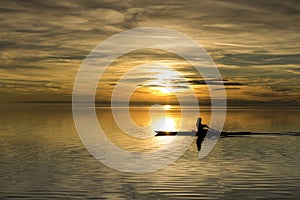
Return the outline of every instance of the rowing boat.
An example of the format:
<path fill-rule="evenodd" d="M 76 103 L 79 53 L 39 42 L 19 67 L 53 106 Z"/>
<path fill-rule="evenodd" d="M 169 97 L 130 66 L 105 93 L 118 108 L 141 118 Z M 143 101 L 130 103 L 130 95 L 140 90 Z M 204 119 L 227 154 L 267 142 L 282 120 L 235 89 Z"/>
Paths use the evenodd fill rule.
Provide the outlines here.
<path fill-rule="evenodd" d="M 248 136 L 256 136 L 254 135 L 261 136 L 300 136 L 300 132 L 280 132 L 276 133 L 272 132 L 228 132 L 222 131 L 221 133 L 213 130 L 211 130 L 212 133 L 216 133 L 218 136 L 220 133 L 220 136 L 225 137 L 229 137 Z M 174 131 L 154 131 L 156 132 L 155 136 L 196 136 L 196 132 L 192 132 L 184 131 L 186 132 Z"/>

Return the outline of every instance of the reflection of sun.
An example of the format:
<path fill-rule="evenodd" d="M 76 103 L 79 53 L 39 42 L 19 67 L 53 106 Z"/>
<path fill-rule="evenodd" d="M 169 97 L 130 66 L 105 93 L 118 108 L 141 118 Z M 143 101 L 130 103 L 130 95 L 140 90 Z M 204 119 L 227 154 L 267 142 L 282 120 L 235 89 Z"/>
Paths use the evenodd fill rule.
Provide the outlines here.
<path fill-rule="evenodd" d="M 164 131 L 176 131 L 176 123 L 174 119 L 175 118 L 169 117 L 165 117 L 163 118 L 159 118 L 155 120 L 154 121 L 152 125 L 153 129 L 155 130 Z"/>
<path fill-rule="evenodd" d="M 176 131 L 176 127 L 175 127 L 176 125 L 174 119 L 169 117 L 167 117 L 163 120 L 165 120 L 164 123 L 163 128 L 161 129 L 168 131 Z"/>
<path fill-rule="evenodd" d="M 170 110 L 171 109 L 171 105 L 165 105 L 163 106 L 164 110 Z"/>

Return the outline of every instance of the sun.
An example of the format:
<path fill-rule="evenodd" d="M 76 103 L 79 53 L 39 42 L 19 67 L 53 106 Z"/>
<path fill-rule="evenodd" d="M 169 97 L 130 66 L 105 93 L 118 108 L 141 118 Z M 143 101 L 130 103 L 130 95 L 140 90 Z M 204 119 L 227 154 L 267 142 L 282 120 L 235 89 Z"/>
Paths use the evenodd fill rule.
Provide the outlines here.
<path fill-rule="evenodd" d="M 158 66 L 160 67 L 159 69 L 155 68 L 151 70 L 149 70 L 155 74 L 151 77 L 152 79 L 148 82 L 148 86 L 149 84 L 151 90 L 155 93 L 159 95 L 164 96 L 172 95 L 177 92 L 183 88 L 181 85 L 185 83 L 179 83 L 183 81 L 180 73 L 165 66 Z"/>
<path fill-rule="evenodd" d="M 166 86 L 162 85 L 161 86 L 157 86 L 150 88 L 157 93 L 158 93 L 158 95 L 166 96 L 167 95 L 172 95 L 173 93 L 172 88 L 171 90 L 170 86 L 164 85 Z"/>

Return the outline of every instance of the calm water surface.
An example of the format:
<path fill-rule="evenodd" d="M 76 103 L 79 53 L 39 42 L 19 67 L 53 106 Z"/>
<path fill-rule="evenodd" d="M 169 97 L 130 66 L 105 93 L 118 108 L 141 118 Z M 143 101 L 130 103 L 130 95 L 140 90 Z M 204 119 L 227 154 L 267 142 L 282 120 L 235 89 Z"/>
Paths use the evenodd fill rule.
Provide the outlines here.
<path fill-rule="evenodd" d="M 300 137 L 294 136 L 269 136 L 220 138 L 212 152 L 203 159 L 199 160 L 194 142 L 190 147 L 176 162 L 161 170 L 149 173 L 140 174 L 120 172 L 107 167 L 92 157 L 82 144 L 75 129 L 71 109 L 53 106 L 41 108 L 1 108 L 0 121 L 0 135 L 1 139 L 0 148 L 0 199 L 243 199 L 300 199 L 300 178 L 299 161 Z M 300 110 L 293 108 L 253 108 L 249 109 L 241 108 L 228 109 L 224 131 L 250 131 L 265 132 L 300 131 Z M 147 141 L 132 141 L 121 134 L 115 123 L 109 110 L 98 108 L 97 113 L 100 123 L 107 132 L 110 139 L 124 149 L 140 151 L 147 145 Z M 147 110 L 139 108 L 132 110 L 131 114 L 134 121 L 140 125 L 149 125 L 149 115 Z M 181 113 L 177 110 L 167 110 L 168 124 L 165 129 L 178 129 L 177 123 Z M 195 116 L 190 116 L 183 128 L 187 130 L 195 129 Z M 205 123 L 209 123 L 209 111 L 205 109 L 201 112 Z"/>

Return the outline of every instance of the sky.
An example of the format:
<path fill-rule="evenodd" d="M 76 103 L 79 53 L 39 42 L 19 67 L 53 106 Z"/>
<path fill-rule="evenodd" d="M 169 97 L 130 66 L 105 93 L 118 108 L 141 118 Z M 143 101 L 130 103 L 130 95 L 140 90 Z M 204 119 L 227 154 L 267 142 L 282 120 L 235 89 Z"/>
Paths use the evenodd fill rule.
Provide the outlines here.
<path fill-rule="evenodd" d="M 300 43 L 300 2 L 296 0 L 230 0 L 226 1 L 214 0 L 187 0 L 183 1 L 169 0 L 164 1 L 150 0 L 130 0 L 126 1 L 108 0 L 93 1 L 89 0 L 75 1 L 42 1 L 34 0 L 30 1 L 13 0 L 1 2 L 0 7 L 0 55 L 1 59 L 0 68 L 0 102 L 36 101 L 70 101 L 72 97 L 72 91 L 76 74 L 87 55 L 101 42 L 115 34 L 138 27 L 162 27 L 176 30 L 192 38 L 204 47 L 219 69 L 225 84 L 228 102 L 269 102 L 287 105 L 300 103 Z M 113 62 L 110 68 L 101 79 L 102 83 L 96 94 L 97 101 L 107 101 L 111 98 L 111 94 L 122 74 L 133 67 L 150 63 L 157 63 L 147 71 L 147 76 L 141 71 L 132 73 L 129 78 L 137 87 L 131 98 L 134 101 L 149 101 L 149 95 L 158 101 L 165 98 L 168 103 L 176 101 L 174 95 L 158 84 L 168 84 L 184 93 L 185 84 L 190 84 L 200 100 L 209 98 L 206 86 L 201 78 L 185 60 L 169 52 L 158 50 L 141 49 L 135 52 L 130 52 Z M 221 80 L 212 80 L 211 84 L 215 84 Z M 172 66 L 167 70 L 164 65 Z"/>

